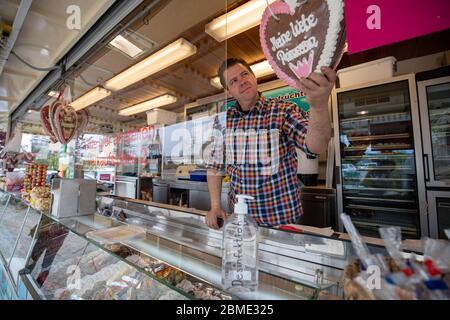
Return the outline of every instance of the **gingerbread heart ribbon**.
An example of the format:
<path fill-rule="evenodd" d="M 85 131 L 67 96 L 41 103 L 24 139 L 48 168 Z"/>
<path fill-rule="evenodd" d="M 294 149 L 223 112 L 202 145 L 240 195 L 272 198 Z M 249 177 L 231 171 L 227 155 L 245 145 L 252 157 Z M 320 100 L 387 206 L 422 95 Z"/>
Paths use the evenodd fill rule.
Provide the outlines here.
<path fill-rule="evenodd" d="M 63 93 L 61 92 L 58 98 L 51 104 L 43 107 L 40 114 L 43 125 L 44 132 L 48 135 L 53 143 L 59 142 L 65 144 L 69 143 L 75 136 L 80 136 L 87 126 L 89 115 L 86 110 L 75 111 L 75 109 L 69 105 L 67 101 L 63 97 Z"/>

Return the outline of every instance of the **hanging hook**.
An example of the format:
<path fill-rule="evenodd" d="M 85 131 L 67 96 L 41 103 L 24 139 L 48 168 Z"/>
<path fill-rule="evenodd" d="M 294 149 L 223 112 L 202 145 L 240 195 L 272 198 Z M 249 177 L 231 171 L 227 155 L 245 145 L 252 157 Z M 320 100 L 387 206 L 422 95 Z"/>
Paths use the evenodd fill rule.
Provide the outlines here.
<path fill-rule="evenodd" d="M 280 18 L 276 15 L 275 14 L 272 10 L 272 8 L 271 8 L 268 0 L 266 0 L 267 6 L 272 16 L 276 21 L 280 21 Z"/>

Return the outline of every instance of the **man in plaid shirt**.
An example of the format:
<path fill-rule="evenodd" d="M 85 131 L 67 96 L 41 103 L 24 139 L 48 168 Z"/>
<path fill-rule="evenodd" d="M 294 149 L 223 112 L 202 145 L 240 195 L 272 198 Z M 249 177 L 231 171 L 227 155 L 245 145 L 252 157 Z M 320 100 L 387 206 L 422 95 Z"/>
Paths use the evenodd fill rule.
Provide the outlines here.
<path fill-rule="evenodd" d="M 222 178 L 225 172 L 230 176 L 230 207 L 232 208 L 237 194 L 246 194 L 254 197 L 254 201 L 249 201 L 249 212 L 259 225 L 274 226 L 296 222 L 302 213 L 297 176 L 296 148 L 302 149 L 306 154 L 315 155 L 324 151 L 327 147 L 331 134 L 331 121 L 328 110 L 328 100 L 336 78 L 333 70 L 329 68 L 322 68 L 323 74 L 313 73 L 307 78 L 299 81 L 298 86 L 303 91 L 310 106 L 309 120 L 296 105 L 290 102 L 267 99 L 261 96 L 257 89 L 257 79 L 248 65 L 243 59 L 231 58 L 223 63 L 219 69 L 220 82 L 231 96 L 236 99 L 237 103 L 226 111 L 226 135 L 221 139 L 216 139 L 208 166 L 208 185 L 211 201 L 211 210 L 207 213 L 206 222 L 208 226 L 215 229 L 219 228 L 218 218 L 225 220 L 226 216 L 220 205 L 220 198 L 222 186 Z M 225 153 L 225 164 L 222 160 Z"/>

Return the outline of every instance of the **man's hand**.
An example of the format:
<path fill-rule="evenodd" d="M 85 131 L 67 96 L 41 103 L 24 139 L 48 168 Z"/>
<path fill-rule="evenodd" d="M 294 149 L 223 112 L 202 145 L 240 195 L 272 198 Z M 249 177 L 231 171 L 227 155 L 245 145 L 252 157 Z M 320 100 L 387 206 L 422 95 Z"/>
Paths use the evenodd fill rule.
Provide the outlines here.
<path fill-rule="evenodd" d="M 321 70 L 323 73 L 323 75 L 319 73 L 312 73 L 306 78 L 302 78 L 298 83 L 300 90 L 305 93 L 308 104 L 313 108 L 324 109 L 328 109 L 328 100 L 335 82 L 336 78 L 335 71 L 328 67 L 322 67 Z"/>
<path fill-rule="evenodd" d="M 223 208 L 217 207 L 213 207 L 207 214 L 205 218 L 206 223 L 210 228 L 215 229 L 219 229 L 221 226 L 218 225 L 218 218 L 222 218 L 225 223 L 226 217 L 225 211 L 221 209 Z"/>
<path fill-rule="evenodd" d="M 313 73 L 307 78 L 299 81 L 299 88 L 306 94 L 306 100 L 310 106 L 309 117 L 309 125 L 305 140 L 307 146 L 310 152 L 317 154 L 319 154 L 325 151 L 331 137 L 331 120 L 328 109 L 328 103 L 330 95 L 336 79 L 335 71 L 327 67 L 321 68 L 323 75 L 318 73 Z"/>

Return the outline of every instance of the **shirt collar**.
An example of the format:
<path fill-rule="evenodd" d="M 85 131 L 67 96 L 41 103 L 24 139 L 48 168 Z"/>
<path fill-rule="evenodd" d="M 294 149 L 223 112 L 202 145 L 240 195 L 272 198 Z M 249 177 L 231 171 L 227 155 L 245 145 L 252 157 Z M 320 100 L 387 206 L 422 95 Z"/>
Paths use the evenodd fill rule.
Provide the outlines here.
<path fill-rule="evenodd" d="M 254 111 L 252 110 L 256 110 L 258 112 L 260 112 L 266 101 L 266 98 L 260 93 L 262 92 L 258 92 L 259 97 L 254 106 L 250 109 L 248 114 L 252 113 Z M 233 110 L 241 115 L 243 115 L 242 109 L 238 101 L 236 101 L 232 108 Z"/>

